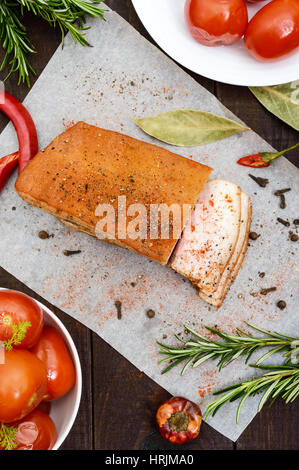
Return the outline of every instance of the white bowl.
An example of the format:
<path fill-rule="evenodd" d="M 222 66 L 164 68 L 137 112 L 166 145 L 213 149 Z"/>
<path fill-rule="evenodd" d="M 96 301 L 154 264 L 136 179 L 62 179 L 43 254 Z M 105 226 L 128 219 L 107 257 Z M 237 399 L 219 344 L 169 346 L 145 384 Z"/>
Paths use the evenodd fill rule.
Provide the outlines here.
<path fill-rule="evenodd" d="M 299 78 L 299 51 L 292 56 L 276 62 L 264 63 L 257 61 L 249 54 L 241 40 L 229 46 L 207 47 L 196 42 L 189 32 L 184 19 L 184 10 L 185 0 L 131 0 L 139 17 L 148 32 L 161 48 L 172 58 L 187 68 L 207 78 L 234 85 L 253 86 L 269 86 L 294 81 Z M 267 4 L 270 0 L 253 4 L 247 4 L 250 19 L 260 9 Z"/>
<path fill-rule="evenodd" d="M 54 422 L 57 430 L 57 440 L 52 450 L 58 450 L 68 435 L 73 425 L 77 415 L 81 399 L 82 389 L 82 374 L 80 362 L 76 347 L 69 333 L 63 324 L 53 312 L 47 307 L 37 300 L 33 299 L 43 309 L 45 324 L 53 326 L 60 333 L 63 338 L 71 356 L 76 370 L 76 383 L 72 390 L 70 390 L 68 394 L 61 398 L 52 402 L 50 415 Z M 0 290 L 7 290 L 9 289 L 0 288 Z"/>

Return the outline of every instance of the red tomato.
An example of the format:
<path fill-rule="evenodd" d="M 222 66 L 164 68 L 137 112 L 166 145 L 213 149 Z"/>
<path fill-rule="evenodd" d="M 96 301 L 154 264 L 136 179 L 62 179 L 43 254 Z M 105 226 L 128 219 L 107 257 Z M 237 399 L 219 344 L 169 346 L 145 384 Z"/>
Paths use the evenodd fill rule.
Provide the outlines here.
<path fill-rule="evenodd" d="M 45 364 L 47 371 L 47 391 L 43 399 L 45 401 L 51 401 L 59 398 L 66 394 L 75 385 L 76 375 L 74 365 L 63 339 L 56 329 L 47 325 L 43 331 L 38 342 L 31 351 Z"/>
<path fill-rule="evenodd" d="M 36 409 L 37 409 L 48 415 L 50 415 L 51 409 L 51 403 L 49 402 L 41 402 Z"/>
<path fill-rule="evenodd" d="M 245 32 L 248 22 L 248 17 L 247 8 L 244 0 L 187 0 L 185 6 L 185 17 L 187 25 L 193 37 L 202 44 L 210 46 L 215 46 L 225 44 L 231 44 L 241 38 Z"/>
<path fill-rule="evenodd" d="M 13 347 L 17 348 L 26 349 L 32 347 L 37 342 L 42 330 L 44 322 L 43 311 L 35 301 L 23 293 L 11 290 L 0 291 L 0 341 L 6 341 L 11 339 L 13 333 L 11 326 L 16 325 L 20 322 L 30 322 L 31 326 L 27 330 L 25 338 L 18 344 Z"/>
<path fill-rule="evenodd" d="M 299 46 L 299 0 L 275 0 L 265 6 L 253 17 L 249 23 L 244 39 L 245 44 L 248 50 L 254 58 L 263 61 L 274 61 L 292 54 Z"/>
<path fill-rule="evenodd" d="M 16 441 L 17 447 L 13 450 L 51 450 L 53 447 L 57 439 L 57 434 L 55 425 L 52 419 L 47 415 L 41 411 L 35 410 L 21 420 L 14 423 L 10 426 L 17 428 L 16 437 Z"/>
<path fill-rule="evenodd" d="M 47 383 L 47 375 L 45 365 L 33 354 L 26 350 L 13 350 L 5 352 L 5 360 L 4 364 L 0 364 L 0 422 L 9 423 L 21 419 L 34 409 L 41 401 L 46 391 Z"/>

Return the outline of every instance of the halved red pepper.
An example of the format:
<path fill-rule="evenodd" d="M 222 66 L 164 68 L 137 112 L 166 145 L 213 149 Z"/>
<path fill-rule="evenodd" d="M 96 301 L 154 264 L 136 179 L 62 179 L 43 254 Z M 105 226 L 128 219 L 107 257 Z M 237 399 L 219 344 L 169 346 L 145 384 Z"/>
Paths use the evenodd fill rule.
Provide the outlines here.
<path fill-rule="evenodd" d="M 0 193 L 9 177 L 16 167 L 18 162 L 19 156 L 19 152 L 15 152 L 11 154 L 4 157 L 0 159 Z"/>
<path fill-rule="evenodd" d="M 282 151 L 273 153 L 265 152 L 260 153 L 246 156 L 239 159 L 237 162 L 240 165 L 253 168 L 261 168 L 268 167 L 274 160 L 288 152 L 298 147 L 299 143 L 298 143 L 293 146 L 289 148 Z"/>
<path fill-rule="evenodd" d="M 35 156 L 38 151 L 38 141 L 36 129 L 33 121 L 29 113 L 22 103 L 8 93 L 0 89 L 0 111 L 7 115 L 12 122 L 16 130 L 19 144 L 18 158 L 19 166 L 19 173 L 23 170 L 30 160 Z M 17 159 L 16 154 L 12 154 L 0 160 L 2 163 L 0 167 L 0 192 L 16 165 Z"/>

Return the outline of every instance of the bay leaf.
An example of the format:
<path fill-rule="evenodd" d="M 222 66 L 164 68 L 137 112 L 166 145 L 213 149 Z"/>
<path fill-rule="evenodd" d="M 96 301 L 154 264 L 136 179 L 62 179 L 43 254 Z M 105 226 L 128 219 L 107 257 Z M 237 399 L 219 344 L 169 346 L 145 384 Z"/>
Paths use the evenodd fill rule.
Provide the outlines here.
<path fill-rule="evenodd" d="M 236 133 L 244 131 L 249 129 L 232 120 L 207 112 L 199 110 L 183 109 L 179 109 L 140 119 L 134 119 L 134 122 L 146 133 L 156 138 L 161 141 L 177 146 L 181 146 L 188 147 L 204 145 L 223 139 Z"/>
<path fill-rule="evenodd" d="M 295 129 L 299 131 L 299 80 L 298 80 L 285 84 L 268 87 L 250 87 L 251 91 L 258 100 L 262 103 L 264 107 L 280 119 Z"/>

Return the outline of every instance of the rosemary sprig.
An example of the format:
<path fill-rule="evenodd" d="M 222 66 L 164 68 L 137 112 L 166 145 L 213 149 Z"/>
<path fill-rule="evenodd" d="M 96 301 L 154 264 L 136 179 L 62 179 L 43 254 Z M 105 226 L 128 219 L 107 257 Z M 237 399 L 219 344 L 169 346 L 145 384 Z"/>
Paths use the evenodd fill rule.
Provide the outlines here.
<path fill-rule="evenodd" d="M 2 0 L 0 4 L 0 40 L 5 51 L 5 56 L 0 67 L 1 72 L 8 63 L 11 67 L 5 80 L 14 72 L 18 72 L 19 76 L 19 83 L 25 82 L 29 85 L 29 78 L 30 72 L 34 73 L 34 69 L 30 66 L 27 55 L 36 52 L 28 39 L 26 28 L 20 19 L 26 11 L 40 17 L 50 24 L 53 28 L 60 27 L 63 44 L 65 35 L 69 31 L 74 41 L 84 46 L 90 45 L 85 36 L 85 31 L 90 28 L 84 26 L 85 20 L 83 15 L 88 15 L 94 17 L 104 19 L 104 10 L 97 6 L 104 1 L 102 0 Z"/>
<path fill-rule="evenodd" d="M 15 427 L 8 426 L 3 423 L 0 423 L 0 450 L 2 449 L 1 448 L 5 450 L 12 450 L 16 448 L 17 447 L 16 438 L 17 428 Z"/>
<path fill-rule="evenodd" d="M 237 424 L 240 416 L 241 409 L 246 399 L 250 396 L 254 396 L 260 392 L 264 391 L 258 406 L 258 413 L 262 409 L 266 402 L 271 398 L 270 406 L 280 396 L 286 404 L 294 401 L 299 396 L 299 364 L 296 365 L 272 366 L 252 366 L 262 370 L 269 370 L 262 377 L 244 382 L 239 383 L 216 392 L 215 395 L 225 393 L 224 395 L 208 405 L 203 417 L 206 419 L 210 414 L 214 415 L 226 402 L 232 402 L 241 398 L 237 411 L 236 418 Z"/>
<path fill-rule="evenodd" d="M 185 360 L 187 361 L 181 371 L 182 376 L 190 366 L 196 367 L 209 359 L 218 360 L 218 365 L 219 370 L 235 359 L 241 356 L 246 356 L 246 364 L 254 352 L 259 349 L 266 347 L 270 348 L 255 364 L 259 365 L 271 356 L 272 354 L 285 352 L 286 361 L 289 361 L 291 355 L 295 356 L 299 351 L 299 338 L 291 337 L 275 332 L 271 332 L 257 327 L 249 323 L 245 324 L 267 336 L 263 337 L 255 337 L 237 328 L 237 336 L 227 334 L 210 327 L 206 327 L 207 330 L 215 334 L 224 341 L 218 341 L 206 338 L 187 326 L 184 326 L 186 330 L 198 339 L 184 341 L 177 335 L 174 336 L 183 343 L 183 348 L 174 348 L 159 342 L 160 350 L 160 354 L 166 356 L 160 363 L 169 362 L 171 363 L 162 371 L 162 375 Z M 297 344 L 296 348 L 292 350 L 293 344 Z"/>
<path fill-rule="evenodd" d="M 10 65 L 10 69 L 5 79 L 8 79 L 14 72 L 18 71 L 19 75 L 19 79 L 18 83 L 26 82 L 29 87 L 29 73 L 35 73 L 28 60 L 27 54 L 34 53 L 35 51 L 32 45 L 31 45 L 27 36 L 25 27 L 21 22 L 13 6 L 8 2 L 5 1 L 0 3 L 0 40 L 5 51 L 5 55 L 0 67 L 1 72 L 8 63 Z"/>

